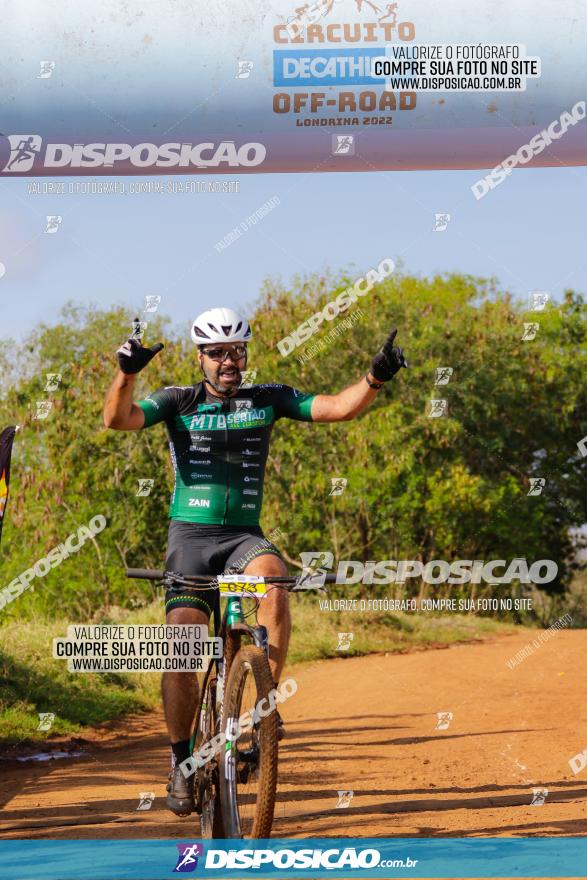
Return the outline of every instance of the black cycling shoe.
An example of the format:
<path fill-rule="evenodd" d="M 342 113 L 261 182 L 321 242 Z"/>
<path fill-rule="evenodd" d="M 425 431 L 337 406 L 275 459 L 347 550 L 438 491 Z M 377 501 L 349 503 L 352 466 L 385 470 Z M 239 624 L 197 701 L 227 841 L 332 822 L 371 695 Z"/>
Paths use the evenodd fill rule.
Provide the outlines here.
<path fill-rule="evenodd" d="M 194 792 L 194 774 L 187 778 L 184 775 L 179 766 L 171 770 L 169 777 L 169 781 L 166 787 L 168 793 L 166 797 L 166 804 L 169 810 L 178 816 L 183 817 L 190 815 L 195 809 Z"/>

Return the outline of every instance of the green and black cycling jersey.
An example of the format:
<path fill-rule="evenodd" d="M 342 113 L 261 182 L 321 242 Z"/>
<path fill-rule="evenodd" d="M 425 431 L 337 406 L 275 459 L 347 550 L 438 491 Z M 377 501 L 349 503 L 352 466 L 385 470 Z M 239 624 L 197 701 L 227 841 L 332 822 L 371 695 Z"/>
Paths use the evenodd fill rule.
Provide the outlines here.
<path fill-rule="evenodd" d="M 262 502 L 264 473 L 272 428 L 277 419 L 284 417 L 311 422 L 311 404 L 315 395 L 302 392 L 284 384 L 263 384 L 242 388 L 231 398 L 220 398 L 209 395 L 203 382 L 188 386 L 172 386 L 161 388 L 138 402 L 145 415 L 144 428 L 165 421 L 168 430 L 170 451 L 175 475 L 175 483 L 168 516 L 173 520 L 224 525 L 258 525 Z"/>

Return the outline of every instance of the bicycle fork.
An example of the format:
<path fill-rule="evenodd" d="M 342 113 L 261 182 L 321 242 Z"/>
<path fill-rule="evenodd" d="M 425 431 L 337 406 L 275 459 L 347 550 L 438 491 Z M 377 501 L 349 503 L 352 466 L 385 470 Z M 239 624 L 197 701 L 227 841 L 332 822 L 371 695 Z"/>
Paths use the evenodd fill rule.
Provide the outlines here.
<path fill-rule="evenodd" d="M 269 657 L 269 648 L 268 635 L 266 627 L 258 624 L 253 627 L 246 626 L 241 597 L 230 597 L 228 601 L 225 618 L 225 622 L 227 629 L 231 627 L 240 625 L 245 627 L 252 638 L 254 645 L 262 650 Z M 226 664 L 224 658 L 219 658 L 217 665 L 218 672 L 217 677 L 216 699 L 217 717 L 220 717 L 221 709 L 223 703 L 226 679 Z"/>

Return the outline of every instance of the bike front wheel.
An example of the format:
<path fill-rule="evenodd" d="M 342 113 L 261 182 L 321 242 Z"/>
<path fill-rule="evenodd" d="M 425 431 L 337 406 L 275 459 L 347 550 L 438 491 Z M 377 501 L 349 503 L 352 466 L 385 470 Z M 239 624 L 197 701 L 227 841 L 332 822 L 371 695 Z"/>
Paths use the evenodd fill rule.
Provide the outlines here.
<path fill-rule="evenodd" d="M 197 771 L 196 782 L 196 798 L 200 814 L 201 835 L 205 838 L 225 838 L 219 791 L 218 759 L 214 757 Z M 195 733 L 194 752 L 196 752 L 218 732 L 219 725 L 216 714 L 216 679 L 212 678 L 208 683 L 207 687 L 202 699 L 198 728 Z"/>
<path fill-rule="evenodd" d="M 271 830 L 276 793 L 278 764 L 277 715 L 274 708 L 268 712 L 267 698 L 274 685 L 265 651 L 255 646 L 247 645 L 239 650 L 232 662 L 225 690 L 221 729 L 227 738 L 224 754 L 220 760 L 220 790 L 224 828 L 227 838 L 269 838 Z M 238 730 L 237 724 L 249 712 L 249 722 L 244 722 Z M 264 713 L 257 712 L 260 702 Z"/>

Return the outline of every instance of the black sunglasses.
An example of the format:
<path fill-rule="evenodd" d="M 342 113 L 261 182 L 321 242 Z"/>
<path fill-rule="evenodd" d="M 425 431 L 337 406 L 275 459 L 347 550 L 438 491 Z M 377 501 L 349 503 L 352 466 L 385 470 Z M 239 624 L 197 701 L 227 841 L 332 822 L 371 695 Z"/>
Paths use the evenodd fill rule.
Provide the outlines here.
<path fill-rule="evenodd" d="M 233 360 L 239 360 L 245 357 L 247 352 L 246 346 L 242 345 L 237 345 L 229 348 L 216 348 L 200 349 L 204 354 L 210 358 L 221 363 L 223 363 L 227 356 L 230 355 Z"/>

